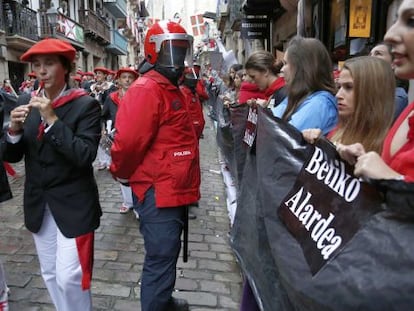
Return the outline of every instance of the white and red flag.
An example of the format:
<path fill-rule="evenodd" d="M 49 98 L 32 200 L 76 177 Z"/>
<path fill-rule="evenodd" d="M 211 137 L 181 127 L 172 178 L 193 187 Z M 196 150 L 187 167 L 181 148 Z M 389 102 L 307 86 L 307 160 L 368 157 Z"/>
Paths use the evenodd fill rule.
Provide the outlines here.
<path fill-rule="evenodd" d="M 205 32 L 205 28 L 204 19 L 201 13 L 198 15 L 190 16 L 191 24 L 193 32 L 193 35 L 196 36 L 203 35 Z"/>

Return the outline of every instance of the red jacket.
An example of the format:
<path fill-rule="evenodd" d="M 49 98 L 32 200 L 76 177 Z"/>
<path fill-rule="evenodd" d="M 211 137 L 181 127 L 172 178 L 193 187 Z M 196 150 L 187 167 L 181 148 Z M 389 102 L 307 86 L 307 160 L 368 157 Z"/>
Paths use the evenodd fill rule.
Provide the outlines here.
<path fill-rule="evenodd" d="M 133 191 L 142 203 L 145 193 L 150 187 L 154 187 L 157 207 L 172 207 L 184 205 L 195 202 L 200 198 L 200 174 L 198 141 L 189 114 L 186 109 L 184 97 L 178 88 L 170 83 L 165 77 L 154 70 L 151 70 L 135 81 L 123 98 L 116 116 L 116 132 L 111 151 L 112 160 L 111 171 L 117 177 L 128 179 Z"/>
<path fill-rule="evenodd" d="M 190 88 L 184 85 L 181 85 L 180 88 L 183 94 L 186 99 L 187 109 L 189 113 L 192 120 L 193 125 L 196 132 L 197 138 L 200 138 L 204 128 L 205 122 L 202 109 L 202 106 L 200 102 L 199 96 L 197 93 L 193 93 Z"/>

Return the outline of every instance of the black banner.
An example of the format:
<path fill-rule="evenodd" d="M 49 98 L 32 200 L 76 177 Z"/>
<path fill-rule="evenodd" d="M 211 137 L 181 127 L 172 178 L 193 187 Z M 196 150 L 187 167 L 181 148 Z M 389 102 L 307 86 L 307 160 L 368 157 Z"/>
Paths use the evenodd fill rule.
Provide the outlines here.
<path fill-rule="evenodd" d="M 386 208 L 380 203 L 381 195 L 374 187 L 353 177 L 349 169 L 338 160 L 335 149 L 326 141 L 313 146 L 305 142 L 301 133 L 288 124 L 276 118 L 265 109 L 259 107 L 255 148 L 247 153 L 234 224 L 231 233 L 231 243 L 242 269 L 252 288 L 261 310 L 284 311 L 332 310 L 339 311 L 359 310 L 372 311 L 412 310 L 414 303 L 414 280 L 411 275 L 414 264 L 414 225 L 410 218 L 402 220 L 388 210 L 399 210 L 398 207 Z M 398 202 L 406 202 L 398 195 L 394 198 Z"/>
<path fill-rule="evenodd" d="M 310 268 L 312 274 L 316 273 L 331 259 L 335 256 L 356 233 L 366 219 L 379 211 L 380 199 L 378 195 L 372 188 L 362 182 L 352 174 L 352 168 L 340 159 L 334 147 L 326 139 L 321 139 L 312 147 L 313 151 L 300 172 L 293 187 L 282 202 L 278 210 L 278 214 L 289 230 L 300 244 Z"/>
<path fill-rule="evenodd" d="M 270 29 L 270 23 L 269 19 L 257 18 L 246 18 L 241 20 L 241 38 L 244 39 L 269 39 Z"/>

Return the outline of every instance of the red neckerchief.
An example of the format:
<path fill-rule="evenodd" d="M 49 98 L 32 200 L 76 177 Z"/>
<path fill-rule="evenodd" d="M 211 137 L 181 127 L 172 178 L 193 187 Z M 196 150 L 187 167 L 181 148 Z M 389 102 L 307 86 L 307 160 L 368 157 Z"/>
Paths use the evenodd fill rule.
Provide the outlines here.
<path fill-rule="evenodd" d="M 109 93 L 111 94 L 109 95 L 112 101 L 118 106 L 120 105 L 121 99 L 119 92 L 120 91 L 116 91 L 116 92 Z"/>
<path fill-rule="evenodd" d="M 279 77 L 265 90 L 265 94 L 266 98 L 270 98 L 275 92 L 284 86 L 285 86 L 285 81 L 283 77 Z"/>
<path fill-rule="evenodd" d="M 55 109 L 64 105 L 80 97 L 89 94 L 83 89 L 70 89 L 65 91 L 58 97 L 52 102 L 52 108 Z M 45 123 L 46 122 L 42 121 L 39 126 L 38 131 L 37 140 L 41 140 L 44 134 L 45 128 Z M 32 95 L 33 97 L 34 93 L 33 91 Z"/>

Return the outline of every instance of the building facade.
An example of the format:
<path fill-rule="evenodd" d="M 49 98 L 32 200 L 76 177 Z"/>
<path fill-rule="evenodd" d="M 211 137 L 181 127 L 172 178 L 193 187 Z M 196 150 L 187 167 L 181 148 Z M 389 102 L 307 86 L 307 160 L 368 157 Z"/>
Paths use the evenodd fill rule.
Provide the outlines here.
<path fill-rule="evenodd" d="M 270 51 L 280 58 L 283 54 L 290 39 L 297 34 L 308 37 L 316 37 L 323 42 L 331 53 L 333 61 L 339 64 L 348 57 L 366 54 L 373 45 L 382 40 L 387 28 L 394 22 L 397 9 L 402 0 L 207 0 L 201 1 L 179 0 L 49 0 L 0 0 L 0 79 L 10 78 L 14 88 L 18 87 L 30 70 L 29 65 L 20 61 L 20 56 L 39 39 L 53 36 L 71 42 L 78 52 L 76 61 L 77 68 L 83 71 L 90 71 L 97 66 L 104 66 L 115 70 L 124 66 L 137 66 L 144 57 L 143 44 L 146 30 L 157 20 L 169 19 L 179 22 L 195 40 L 195 51 L 201 52 L 207 50 L 232 51 L 237 61 L 242 64 L 253 51 L 263 49 Z"/>
<path fill-rule="evenodd" d="M 69 1 L 57 0 L 38 0 L 26 1 L 0 0 L 0 79 L 10 78 L 13 86 L 17 90 L 21 82 L 25 80 L 30 69 L 29 64 L 20 61 L 20 56 L 35 43 L 43 38 L 54 37 L 68 41 L 77 49 L 76 66 L 80 71 L 92 71 L 95 66 L 104 66 L 114 70 L 127 65 L 129 54 L 129 45 L 135 45 L 135 39 L 128 38 L 124 33 L 126 23 L 127 9 L 130 3 L 125 0 L 73 0 Z"/>
<path fill-rule="evenodd" d="M 265 49 L 279 56 L 283 54 L 290 39 L 297 34 L 307 37 L 315 37 L 321 40 L 331 53 L 334 63 L 340 63 L 350 57 L 367 54 L 373 45 L 382 40 L 386 31 L 394 21 L 397 9 L 402 0 L 218 0 L 217 11 L 217 25 L 226 49 L 234 50 L 239 62 L 243 63 L 254 50 Z M 254 27 L 266 23 L 270 26 L 261 30 Z M 255 34 L 250 37 L 249 33 Z"/>

